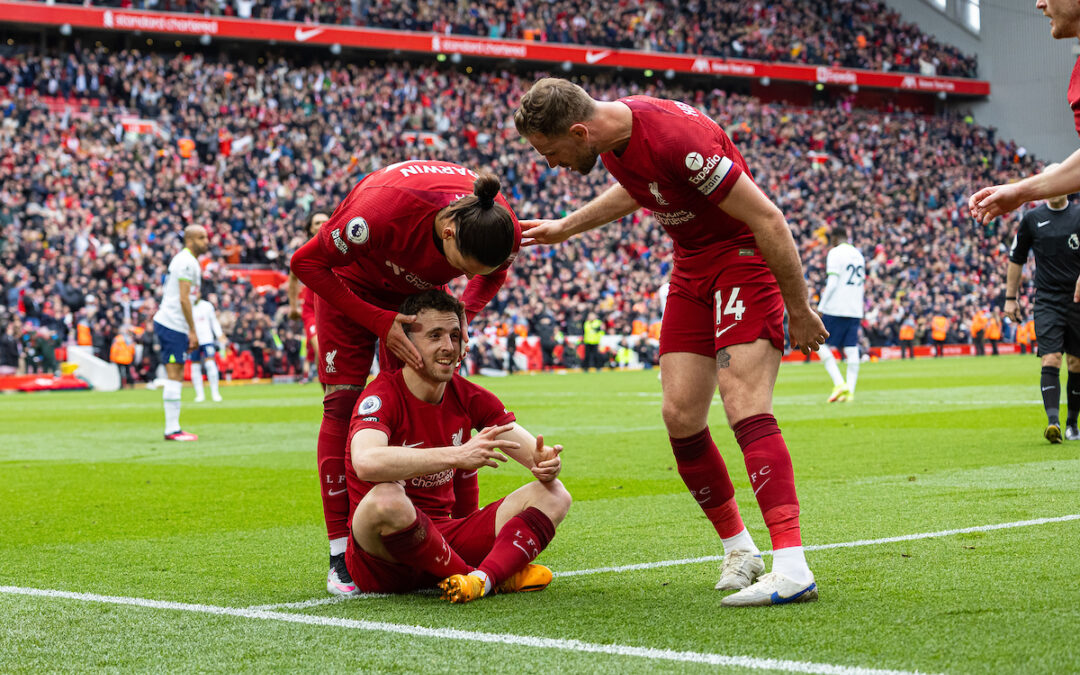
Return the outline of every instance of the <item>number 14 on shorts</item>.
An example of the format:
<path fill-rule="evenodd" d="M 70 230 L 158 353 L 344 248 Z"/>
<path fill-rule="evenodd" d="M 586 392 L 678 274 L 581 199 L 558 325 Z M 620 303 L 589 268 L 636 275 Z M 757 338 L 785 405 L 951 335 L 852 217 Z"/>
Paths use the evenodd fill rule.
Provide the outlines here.
<path fill-rule="evenodd" d="M 738 299 L 740 287 L 732 287 L 728 296 L 725 305 L 723 295 L 724 289 L 717 290 L 715 294 L 715 309 L 716 337 L 718 338 L 725 332 L 733 327 L 734 323 L 722 328 L 723 320 L 725 316 L 734 315 L 734 321 L 740 321 L 745 311 L 745 307 L 742 301 Z"/>

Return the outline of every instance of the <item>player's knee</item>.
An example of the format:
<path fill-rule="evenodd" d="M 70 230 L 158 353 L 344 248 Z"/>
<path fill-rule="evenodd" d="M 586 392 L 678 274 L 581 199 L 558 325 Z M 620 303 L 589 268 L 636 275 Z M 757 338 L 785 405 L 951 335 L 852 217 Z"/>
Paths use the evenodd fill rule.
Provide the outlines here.
<path fill-rule="evenodd" d="M 408 527 L 416 518 L 415 508 L 402 486 L 397 483 L 378 483 L 363 498 L 357 510 L 363 508 L 363 517 L 370 527 L 379 528 L 388 528 L 392 531 Z"/>
<path fill-rule="evenodd" d="M 662 417 L 669 436 L 676 438 L 684 438 L 700 431 L 706 425 L 707 411 L 704 416 L 693 410 L 688 405 L 669 399 L 665 399 L 662 408 Z"/>
<path fill-rule="evenodd" d="M 1059 351 L 1054 353 L 1041 354 L 1041 365 L 1044 367 L 1061 368 L 1062 355 Z"/>
<path fill-rule="evenodd" d="M 526 486 L 528 493 L 525 500 L 525 508 L 532 507 L 538 508 L 551 520 L 553 524 L 557 525 L 565 518 L 572 502 L 572 496 L 561 482 L 557 479 L 552 481 L 544 483 L 537 481 L 530 483 Z"/>

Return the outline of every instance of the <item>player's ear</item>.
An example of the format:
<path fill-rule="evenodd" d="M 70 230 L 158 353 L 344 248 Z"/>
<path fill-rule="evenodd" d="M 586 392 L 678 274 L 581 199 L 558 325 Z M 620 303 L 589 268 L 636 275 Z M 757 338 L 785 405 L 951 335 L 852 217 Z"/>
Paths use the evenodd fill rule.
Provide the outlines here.
<path fill-rule="evenodd" d="M 583 141 L 587 139 L 589 134 L 588 127 L 583 123 L 577 123 L 570 126 L 567 133 L 576 141 Z"/>

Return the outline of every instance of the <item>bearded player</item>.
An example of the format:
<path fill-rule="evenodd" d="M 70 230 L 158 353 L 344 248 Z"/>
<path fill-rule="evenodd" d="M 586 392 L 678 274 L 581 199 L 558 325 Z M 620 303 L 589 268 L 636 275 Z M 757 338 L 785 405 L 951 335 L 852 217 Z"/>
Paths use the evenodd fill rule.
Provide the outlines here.
<path fill-rule="evenodd" d="M 430 290 L 406 299 L 400 311 L 414 320 L 401 326 L 422 359 L 420 368 L 407 363 L 402 369 L 382 373 L 367 387 L 353 417 L 347 466 L 351 535 L 344 560 L 360 591 L 400 593 L 440 584 L 444 598 L 452 602 L 469 602 L 494 593 L 543 590 L 551 581 L 550 569 L 531 563 L 548 544 L 571 505 L 571 496 L 557 478 L 561 468 L 561 446 L 547 447 L 515 422 L 515 416 L 491 393 L 456 374 L 461 357 L 463 304 L 442 290 Z M 452 518 L 454 504 L 453 475 L 505 462 L 505 453 L 530 470 L 536 479 L 463 518 Z"/>
<path fill-rule="evenodd" d="M 784 345 L 783 315 L 786 303 L 791 343 L 807 354 L 820 346 L 829 334 L 810 305 L 800 262 L 785 216 L 755 185 L 744 159 L 721 128 L 711 119 L 686 103 L 635 95 L 610 102 L 595 101 L 580 87 L 560 78 L 540 79 L 522 98 L 514 119 L 518 131 L 552 167 L 560 166 L 587 175 L 599 157 L 618 182 L 583 207 L 561 219 L 525 222 L 526 243 L 552 244 L 621 218 L 645 206 L 674 240 L 675 261 L 660 339 L 663 415 L 680 476 L 719 534 L 725 553 L 717 590 L 738 590 L 721 601 L 726 606 L 771 605 L 817 599 L 817 586 L 803 554 L 792 461 L 772 411 L 772 396 Z M 730 478 L 707 425 L 709 407 L 717 387 L 773 543 L 774 570 L 766 575 L 759 551 L 742 522 Z"/>
<path fill-rule="evenodd" d="M 465 313 L 461 328 L 464 336 L 467 323 L 497 294 L 520 243 L 520 225 L 503 196 L 499 194 L 500 182 L 493 174 L 480 175 L 460 165 L 435 161 L 409 161 L 385 167 L 359 182 L 312 239 L 292 256 L 291 271 L 318 296 L 315 304 L 319 354 L 319 380 L 325 385 L 324 410 L 318 441 L 318 460 L 324 513 L 330 545 L 330 566 L 326 587 L 331 594 L 350 594 L 356 591 L 345 564 L 344 553 L 349 534 L 345 458 L 350 415 L 367 379 L 374 359 L 376 339 L 380 344 L 380 363 L 391 369 L 402 363 L 422 368 L 420 356 L 402 328 L 416 318 L 399 313 L 396 308 L 410 294 L 444 285 L 463 274 L 470 278 L 463 295 Z M 476 477 L 459 476 L 455 514 L 462 515 L 478 503 Z"/>

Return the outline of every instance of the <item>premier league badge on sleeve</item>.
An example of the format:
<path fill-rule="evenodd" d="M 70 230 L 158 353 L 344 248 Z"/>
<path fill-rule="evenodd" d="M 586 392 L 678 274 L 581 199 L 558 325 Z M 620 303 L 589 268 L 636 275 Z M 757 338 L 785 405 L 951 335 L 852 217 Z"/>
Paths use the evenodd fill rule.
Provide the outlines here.
<path fill-rule="evenodd" d="M 356 217 L 349 221 L 345 228 L 347 237 L 349 241 L 355 244 L 365 244 L 369 237 L 369 228 L 365 219 L 361 217 Z"/>
<path fill-rule="evenodd" d="M 363 399 L 359 405 L 358 412 L 361 415 L 369 415 L 375 412 L 381 408 L 381 399 L 374 394 Z"/>

